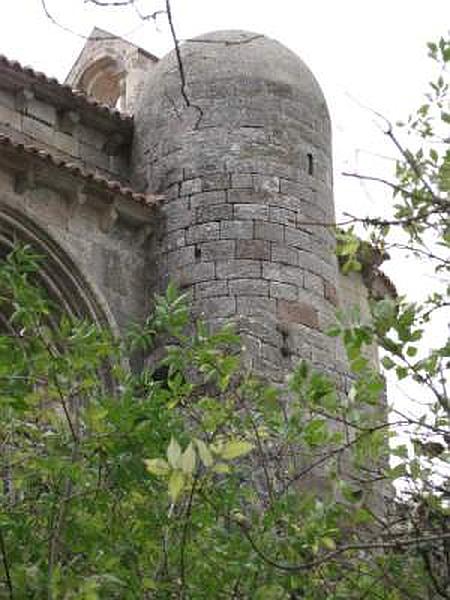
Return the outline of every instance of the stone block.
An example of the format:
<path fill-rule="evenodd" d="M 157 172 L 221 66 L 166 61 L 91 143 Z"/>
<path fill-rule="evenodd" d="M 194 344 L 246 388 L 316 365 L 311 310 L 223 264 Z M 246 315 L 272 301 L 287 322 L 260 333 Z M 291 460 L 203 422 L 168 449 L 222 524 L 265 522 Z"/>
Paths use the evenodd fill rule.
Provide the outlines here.
<path fill-rule="evenodd" d="M 8 90 L 1 89 L 0 92 L 0 107 L 5 107 L 10 109 L 16 112 L 17 111 L 16 106 L 16 94 Z"/>
<path fill-rule="evenodd" d="M 293 266 L 280 264 L 281 263 L 263 262 L 263 278 L 273 281 L 277 281 L 283 283 L 289 283 L 299 287 L 303 287 L 303 278 L 304 274 L 302 269 Z"/>
<path fill-rule="evenodd" d="M 209 206 L 202 206 L 196 209 L 196 216 L 197 222 L 217 221 L 221 221 L 231 219 L 233 214 L 233 207 L 228 204 L 216 204 Z"/>
<path fill-rule="evenodd" d="M 228 191 L 228 202 L 231 204 L 255 204 L 258 199 L 262 205 L 266 203 L 261 201 L 262 199 L 260 194 L 257 196 L 253 190 L 247 189 L 233 189 Z"/>
<path fill-rule="evenodd" d="M 227 278 L 225 279 L 246 278 L 256 278 L 261 276 L 261 263 L 254 260 L 239 260 L 229 259 L 231 260 L 219 261 L 216 264 L 216 271 L 218 279 Z"/>
<path fill-rule="evenodd" d="M 319 329 L 319 324 L 318 311 L 311 305 L 304 302 L 294 301 L 279 299 L 277 306 L 277 314 L 281 321 L 289 323 L 298 323 L 314 329 Z"/>
<path fill-rule="evenodd" d="M 236 258 L 241 259 L 268 260 L 270 260 L 270 242 L 263 240 L 237 240 L 236 247 Z"/>
<path fill-rule="evenodd" d="M 280 384 L 285 383 L 286 373 L 279 365 L 273 364 L 269 361 L 260 356 L 255 356 L 252 361 L 252 369 L 254 373 L 259 374 L 262 379 L 269 381 L 272 383 Z"/>
<path fill-rule="evenodd" d="M 164 202 L 162 206 L 163 211 L 167 218 L 176 220 L 178 216 L 184 213 L 189 212 L 190 216 L 195 214 L 189 210 L 189 202 L 187 198 L 180 198 L 178 199 L 173 199 L 168 202 Z"/>
<path fill-rule="evenodd" d="M 198 178 L 182 181 L 180 188 L 180 196 L 185 196 L 194 194 L 198 193 L 202 191 L 202 179 Z"/>
<path fill-rule="evenodd" d="M 270 176 L 257 174 L 253 176 L 253 188 L 258 192 L 263 192 L 278 193 L 280 190 L 280 182 L 279 178 L 275 176 Z"/>
<path fill-rule="evenodd" d="M 29 116 L 23 114 L 22 119 L 22 131 L 28 135 L 42 143 L 47 144 L 50 146 L 54 145 L 55 130 L 50 125 L 41 122 Z M 107 166 L 107 163 L 101 166 Z"/>
<path fill-rule="evenodd" d="M 256 221 L 254 227 L 254 235 L 255 239 L 259 239 L 271 241 L 276 241 L 280 242 L 284 241 L 284 233 L 285 229 L 284 225 L 279 224 L 275 223 L 271 223 L 262 221 Z"/>
<path fill-rule="evenodd" d="M 283 335 L 276 329 L 275 315 L 272 315 L 272 319 L 256 319 L 251 315 L 245 315 L 239 314 L 233 321 L 236 331 L 240 335 L 250 334 L 272 345 L 281 347 L 283 343 Z"/>
<path fill-rule="evenodd" d="M 234 204 L 234 215 L 235 219 L 240 219 L 244 220 L 248 219 L 263 220 L 268 220 L 269 216 L 269 208 L 267 205 L 252 203 L 248 203 L 246 204 Z"/>
<path fill-rule="evenodd" d="M 165 201 L 170 201 L 178 199 L 180 196 L 180 185 L 177 183 L 175 183 L 171 185 L 164 191 L 164 197 Z"/>
<path fill-rule="evenodd" d="M 215 278 L 215 265 L 211 262 L 205 262 L 201 263 L 191 264 L 177 269 L 173 271 L 174 277 L 181 287 L 185 287 L 202 281 L 207 281 Z"/>
<path fill-rule="evenodd" d="M 252 174 L 248 173 L 249 174 L 231 174 L 231 184 L 232 188 L 237 189 L 253 189 L 253 183 Z"/>
<path fill-rule="evenodd" d="M 319 276 L 313 273 L 305 271 L 304 278 L 304 287 L 309 290 L 323 297 L 324 295 L 324 280 Z"/>
<path fill-rule="evenodd" d="M 298 250 L 299 258 L 299 263 L 302 267 L 311 272 L 319 275 L 323 275 L 323 271 L 324 265 L 329 268 L 329 265 L 327 265 L 316 256 L 310 252 Z"/>
<path fill-rule="evenodd" d="M 110 162 L 109 157 L 103 152 L 94 148 L 94 147 L 84 143 L 80 142 L 79 147 L 79 156 L 85 163 L 89 164 L 91 169 L 94 168 L 102 169 L 109 172 Z M 34 123 L 38 123 L 37 121 Z"/>
<path fill-rule="evenodd" d="M 299 182 L 285 179 L 280 179 L 280 191 L 284 194 L 293 196 L 297 198 L 302 198 L 305 194 L 305 185 Z"/>
<path fill-rule="evenodd" d="M 324 281 L 324 295 L 327 300 L 336 307 L 337 307 L 339 302 L 338 297 L 336 286 L 335 286 L 327 281 Z"/>
<path fill-rule="evenodd" d="M 103 149 L 106 139 L 106 137 L 104 133 L 100 131 L 89 126 L 86 126 L 81 123 L 79 123 L 77 127 L 77 134 L 81 142 L 94 147 L 99 150 Z"/>
<path fill-rule="evenodd" d="M 182 230 L 177 230 L 166 234 L 164 241 L 165 249 L 169 251 L 186 246 L 185 233 L 184 229 L 180 229 Z"/>
<path fill-rule="evenodd" d="M 47 124 L 53 128 L 56 124 L 57 119 L 56 108 L 51 104 L 38 100 L 35 98 L 29 102 L 27 108 L 27 114 L 40 121 Z"/>
<path fill-rule="evenodd" d="M 296 226 L 296 212 L 282 207 L 276 206 L 270 206 L 269 218 L 271 222 L 280 223 L 287 226 L 294 227 Z"/>
<path fill-rule="evenodd" d="M 186 208 L 180 209 L 176 208 L 172 208 L 171 204 L 178 203 L 178 201 L 174 201 L 173 203 L 167 203 L 164 207 L 164 212 L 167 216 L 166 223 L 166 230 L 170 232 L 188 227 L 192 225 L 194 221 L 194 212 Z"/>
<path fill-rule="evenodd" d="M 208 281 L 202 282 L 195 284 L 195 298 L 203 298 L 215 296 L 224 296 L 228 295 L 228 283 L 225 281 L 211 280 L 213 281 Z"/>
<path fill-rule="evenodd" d="M 0 104 L 0 123 L 3 124 L 8 125 L 8 127 L 19 130 L 21 129 L 22 115 L 17 111 L 13 108 L 8 107 Z"/>
<path fill-rule="evenodd" d="M 303 249 L 309 251 L 311 248 L 311 244 L 313 240 L 312 236 L 304 231 L 293 227 L 286 227 L 285 234 L 285 241 L 287 245 Z"/>
<path fill-rule="evenodd" d="M 202 176 L 202 191 L 223 190 L 230 188 L 230 175 L 227 173 L 220 172 L 218 173 L 213 173 Z"/>
<path fill-rule="evenodd" d="M 191 264 L 196 262 L 195 253 L 195 246 L 191 245 L 179 249 L 168 252 L 167 261 L 169 269 L 174 269 L 186 265 Z"/>
<path fill-rule="evenodd" d="M 285 361 L 285 359 L 282 354 L 280 347 L 273 346 L 264 342 L 259 344 L 259 354 L 263 359 L 267 361 L 273 365 L 277 365 L 281 367 Z"/>
<path fill-rule="evenodd" d="M 193 244 L 208 241 L 219 239 L 219 222 L 210 222 L 201 224 L 193 225 L 187 229 L 186 234 L 186 242 L 189 244 Z"/>
<path fill-rule="evenodd" d="M 269 296 L 269 282 L 259 279 L 234 279 L 229 281 L 229 288 L 230 294 L 235 295 L 260 296 Z"/>
<path fill-rule="evenodd" d="M 237 302 L 237 315 L 254 316 L 262 317 L 267 323 L 274 322 L 274 316 L 276 313 L 276 300 L 272 298 L 267 298 L 251 296 L 237 296 L 236 300 Z"/>
<path fill-rule="evenodd" d="M 222 191 L 209 191 L 207 192 L 197 193 L 190 198 L 190 204 L 191 208 L 198 208 L 213 205 L 219 204 L 223 204 L 227 201 L 226 192 Z"/>
<path fill-rule="evenodd" d="M 205 261 L 219 260 L 223 260 L 227 258 L 233 259 L 235 255 L 235 246 L 236 242 L 233 240 L 218 240 L 215 241 L 198 244 L 196 250 L 198 259 Z"/>
<path fill-rule="evenodd" d="M 298 299 L 298 288 L 295 284 L 290 284 L 272 281 L 270 283 L 269 295 L 273 298 L 278 298 L 293 301 Z"/>
<path fill-rule="evenodd" d="M 294 248 L 288 246 L 284 244 L 272 243 L 271 254 L 271 258 L 273 262 L 279 262 L 285 264 L 296 266 L 299 264 L 299 259 L 298 250 Z"/>
<path fill-rule="evenodd" d="M 303 205 L 303 201 L 296 197 L 278 193 L 271 203 L 274 206 L 286 209 L 290 211 L 294 211 L 297 215 L 301 210 Z"/>
<path fill-rule="evenodd" d="M 182 167 L 171 165 L 165 173 L 165 179 L 166 185 L 170 187 L 183 181 L 183 171 Z"/>
<path fill-rule="evenodd" d="M 249 220 L 231 220 L 229 221 L 222 221 L 220 224 L 220 239 L 253 239 L 253 222 Z"/>
<path fill-rule="evenodd" d="M 236 301 L 234 297 L 226 296 L 217 296 L 215 297 L 205 297 L 195 302 L 194 307 L 194 313 L 207 318 L 230 317 L 236 313 Z"/>

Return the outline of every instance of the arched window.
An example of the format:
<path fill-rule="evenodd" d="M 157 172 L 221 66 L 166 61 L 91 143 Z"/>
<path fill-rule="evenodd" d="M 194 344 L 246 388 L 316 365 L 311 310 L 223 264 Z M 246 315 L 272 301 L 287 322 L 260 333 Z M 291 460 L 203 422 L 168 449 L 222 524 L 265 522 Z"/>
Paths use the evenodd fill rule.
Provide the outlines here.
<path fill-rule="evenodd" d="M 125 107 L 125 71 L 122 66 L 118 61 L 110 57 L 104 57 L 97 60 L 86 69 L 80 78 L 77 87 L 93 97 L 100 102 L 109 106 L 121 109 Z"/>
<path fill-rule="evenodd" d="M 111 315 L 107 314 L 104 303 L 93 290 L 72 260 L 60 246 L 44 231 L 29 218 L 8 206 L 0 203 L 0 262 L 18 244 L 27 244 L 43 259 L 37 277 L 38 283 L 47 290 L 48 295 L 54 306 L 71 317 L 88 320 L 100 326 L 115 328 Z"/>

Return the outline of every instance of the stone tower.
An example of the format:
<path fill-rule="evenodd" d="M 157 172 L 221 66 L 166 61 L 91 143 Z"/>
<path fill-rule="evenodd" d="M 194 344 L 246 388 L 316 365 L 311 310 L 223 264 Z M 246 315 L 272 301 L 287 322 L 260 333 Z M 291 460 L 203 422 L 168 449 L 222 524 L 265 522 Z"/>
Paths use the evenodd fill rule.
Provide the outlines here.
<path fill-rule="evenodd" d="M 202 314 L 212 325 L 232 320 L 244 338 L 247 360 L 252 368 L 280 382 L 299 358 L 307 358 L 323 370 L 340 371 L 335 342 L 324 334 L 336 310 L 338 270 L 334 253 L 334 236 L 327 224 L 334 223 L 330 119 L 323 93 L 311 72 L 295 54 L 266 36 L 240 31 L 213 32 L 181 45 L 181 74 L 175 51 L 166 56 L 149 72 L 136 107 L 132 163 L 134 184 L 139 189 L 166 196 L 162 207 L 164 222 L 151 243 L 155 262 L 150 286 L 153 291 L 163 289 L 171 279 L 190 292 L 196 314 Z"/>
<path fill-rule="evenodd" d="M 212 326 L 233 320 L 244 339 L 247 363 L 274 382 L 281 381 L 299 358 L 307 359 L 320 369 L 345 374 L 343 353 L 325 333 L 338 305 L 359 305 L 363 314 L 368 312 L 368 295 L 388 293 L 393 287 L 371 263 L 359 274 L 342 277 L 335 262 L 333 233 L 325 224 L 333 222 L 330 122 L 324 97 L 312 74 L 296 55 L 265 36 L 236 31 L 209 34 L 180 45 L 181 65 L 174 51 L 161 60 L 116 36 L 94 28 L 64 84 L 0 55 L 0 259 L 19 241 L 29 243 L 46 258 L 41 274 L 45 285 L 65 311 L 103 324 L 118 332 L 149 314 L 153 292 L 163 290 L 171 278 L 192 296 L 195 313 L 202 313 Z"/>

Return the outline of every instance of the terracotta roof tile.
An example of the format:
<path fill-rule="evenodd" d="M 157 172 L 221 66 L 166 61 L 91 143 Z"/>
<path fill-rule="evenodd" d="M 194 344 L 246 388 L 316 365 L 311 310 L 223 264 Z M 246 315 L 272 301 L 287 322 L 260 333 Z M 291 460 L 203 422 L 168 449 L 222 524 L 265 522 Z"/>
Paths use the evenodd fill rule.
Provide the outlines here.
<path fill-rule="evenodd" d="M 53 156 L 52 154 L 35 146 L 14 141 L 11 137 L 0 133 L 0 146 L 7 147 L 25 155 L 33 156 L 52 165 L 52 166 L 66 170 L 75 176 L 81 178 L 102 188 L 106 191 L 112 192 L 145 206 L 154 206 L 158 205 L 162 197 L 158 195 L 139 193 L 115 180 L 111 180 L 106 177 L 95 172 L 83 168 L 75 164 Z"/>
<path fill-rule="evenodd" d="M 35 70 L 28 66 L 23 66 L 17 61 L 8 59 L 6 56 L 0 54 L 0 66 L 14 72 L 28 77 L 55 90 L 57 90 L 65 96 L 67 100 L 73 100 L 93 109 L 118 121 L 132 123 L 133 119 L 131 115 L 122 112 L 107 105 L 101 103 L 92 97 L 79 90 L 75 90 L 66 84 L 61 84 L 55 77 L 50 77 L 43 73 Z"/>

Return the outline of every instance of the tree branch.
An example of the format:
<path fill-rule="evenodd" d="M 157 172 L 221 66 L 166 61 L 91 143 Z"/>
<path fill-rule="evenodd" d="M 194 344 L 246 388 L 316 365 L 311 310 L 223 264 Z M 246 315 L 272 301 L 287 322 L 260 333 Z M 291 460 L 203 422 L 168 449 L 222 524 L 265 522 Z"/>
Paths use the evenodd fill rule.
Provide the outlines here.
<path fill-rule="evenodd" d="M 409 546 L 420 545 L 445 539 L 450 539 L 450 533 L 446 534 L 434 535 L 421 537 L 400 539 L 391 542 L 387 541 L 373 542 L 346 545 L 326 554 L 321 558 L 305 563 L 296 565 L 284 564 L 273 560 L 263 553 L 254 541 L 246 527 L 241 523 L 235 519 L 232 521 L 239 526 L 245 537 L 257 555 L 269 565 L 279 570 L 291 572 L 296 572 L 303 571 L 315 568 L 348 552 L 358 550 L 400 550 Z"/>
<path fill-rule="evenodd" d="M 7 556 L 5 540 L 3 534 L 1 527 L 0 529 L 0 548 L 2 555 L 2 560 L 5 572 L 6 582 L 8 588 L 9 596 L 10 600 L 14 600 L 14 593 L 9 564 Z"/>

